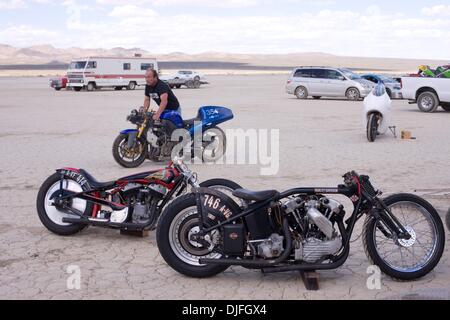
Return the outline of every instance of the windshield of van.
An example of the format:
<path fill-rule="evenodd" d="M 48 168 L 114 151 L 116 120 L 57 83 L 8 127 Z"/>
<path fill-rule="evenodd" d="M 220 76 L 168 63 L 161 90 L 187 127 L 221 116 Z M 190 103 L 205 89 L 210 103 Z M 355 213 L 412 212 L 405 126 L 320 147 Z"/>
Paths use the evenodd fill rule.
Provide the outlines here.
<path fill-rule="evenodd" d="M 361 76 L 348 69 L 339 69 L 339 71 L 340 71 L 348 78 L 352 80 L 362 79 Z"/>
<path fill-rule="evenodd" d="M 69 69 L 84 69 L 86 67 L 86 63 L 88 62 L 84 61 L 72 61 L 69 67 Z"/>

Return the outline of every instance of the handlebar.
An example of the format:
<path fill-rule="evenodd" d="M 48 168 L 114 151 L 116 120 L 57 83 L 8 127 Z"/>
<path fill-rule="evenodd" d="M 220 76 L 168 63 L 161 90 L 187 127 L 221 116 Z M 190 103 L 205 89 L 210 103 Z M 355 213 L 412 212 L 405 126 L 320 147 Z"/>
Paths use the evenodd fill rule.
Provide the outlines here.
<path fill-rule="evenodd" d="M 197 173 L 190 170 L 181 158 L 175 158 L 172 163 L 175 168 L 184 176 L 186 180 L 191 186 L 195 187 L 199 187 Z"/>
<path fill-rule="evenodd" d="M 345 185 L 349 187 L 355 186 L 358 184 L 359 180 L 359 174 L 354 171 L 350 171 L 343 175 Z"/>
<path fill-rule="evenodd" d="M 347 173 L 343 176 L 345 185 L 348 187 L 357 187 L 358 189 L 358 193 L 364 192 L 367 196 L 371 197 L 375 197 L 382 194 L 379 190 L 376 190 L 370 181 L 370 177 L 366 175 L 359 175 L 356 171 L 352 171 Z"/>
<path fill-rule="evenodd" d="M 145 114 L 142 108 L 140 108 L 139 111 L 137 109 L 133 109 L 129 115 L 127 116 L 126 120 L 129 121 L 134 124 L 139 124 L 139 125 L 143 123 L 147 120 L 152 119 L 155 112 L 154 111 L 146 112 Z"/>

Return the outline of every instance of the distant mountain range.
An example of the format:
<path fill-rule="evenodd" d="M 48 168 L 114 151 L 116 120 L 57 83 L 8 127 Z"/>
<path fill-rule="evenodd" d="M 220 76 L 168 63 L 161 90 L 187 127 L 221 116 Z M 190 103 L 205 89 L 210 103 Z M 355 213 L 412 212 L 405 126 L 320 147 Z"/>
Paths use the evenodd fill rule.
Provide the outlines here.
<path fill-rule="evenodd" d="M 178 52 L 157 55 L 145 50 L 138 48 L 89 49 L 73 47 L 64 49 L 56 48 L 51 45 L 40 45 L 23 48 L 18 48 L 4 44 L 0 44 L 0 68 L 4 69 L 8 66 L 15 69 L 63 68 L 73 59 L 90 56 L 132 57 L 136 54 L 140 54 L 144 57 L 156 57 L 161 63 L 161 68 L 172 69 L 184 68 L 207 69 L 262 69 L 284 70 L 301 65 L 323 65 L 341 67 L 347 67 L 362 70 L 373 70 L 390 72 L 397 71 L 415 71 L 419 65 L 424 64 L 435 66 L 446 64 L 450 61 L 384 58 L 355 57 L 339 56 L 318 52 L 293 53 L 289 54 L 240 54 L 217 52 L 206 52 L 198 54 L 189 54 Z"/>

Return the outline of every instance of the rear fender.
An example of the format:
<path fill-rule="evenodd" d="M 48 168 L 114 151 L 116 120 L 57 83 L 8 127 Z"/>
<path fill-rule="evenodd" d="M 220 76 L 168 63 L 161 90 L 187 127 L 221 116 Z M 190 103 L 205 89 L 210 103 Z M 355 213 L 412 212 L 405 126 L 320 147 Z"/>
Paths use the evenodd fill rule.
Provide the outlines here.
<path fill-rule="evenodd" d="M 233 218 L 241 212 L 239 205 L 235 201 L 225 194 L 217 190 L 209 188 L 200 187 L 198 188 L 193 188 L 194 193 L 196 198 L 197 208 L 199 215 L 203 221 L 204 225 L 210 227 Z"/>
<path fill-rule="evenodd" d="M 67 168 L 69 167 L 65 168 L 57 169 L 56 172 L 57 172 L 63 176 L 69 178 L 73 179 L 81 186 L 83 190 L 87 191 L 91 189 L 91 187 L 88 182 L 87 178 L 82 174 L 81 174 L 79 169 L 73 168 Z"/>

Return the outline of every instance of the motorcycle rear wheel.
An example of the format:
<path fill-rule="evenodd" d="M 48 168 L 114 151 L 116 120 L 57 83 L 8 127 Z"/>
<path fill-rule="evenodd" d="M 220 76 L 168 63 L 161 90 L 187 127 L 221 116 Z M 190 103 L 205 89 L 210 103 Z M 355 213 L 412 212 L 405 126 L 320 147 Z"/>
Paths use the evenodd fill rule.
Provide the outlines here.
<path fill-rule="evenodd" d="M 199 258 L 222 258 L 221 254 L 210 251 L 200 243 L 189 240 L 189 235 L 196 232 L 199 228 L 200 221 L 198 219 L 196 201 L 194 194 L 187 194 L 176 199 L 166 207 L 159 221 L 156 235 L 158 248 L 166 263 L 178 272 L 189 277 L 200 278 L 212 277 L 226 270 L 229 266 L 212 264 L 203 265 L 199 263 Z"/>
<path fill-rule="evenodd" d="M 423 277 L 433 270 L 441 259 L 443 253 L 445 241 L 445 236 L 443 224 L 437 212 L 430 203 L 423 199 L 414 195 L 408 194 L 396 194 L 386 198 L 384 202 L 403 226 L 412 236 L 410 240 L 402 239 L 395 239 L 395 237 L 387 237 L 381 230 L 383 229 L 388 230 L 381 221 L 377 220 L 371 216 L 367 216 L 363 229 L 363 243 L 364 249 L 369 260 L 380 268 L 382 272 L 395 279 L 402 280 L 414 280 Z"/>
<path fill-rule="evenodd" d="M 145 160 L 147 156 L 147 142 L 143 139 L 138 139 L 136 142 L 137 144 L 133 150 L 128 150 L 127 145 L 129 136 L 125 134 L 120 134 L 115 140 L 113 144 L 112 149 L 113 156 L 116 162 L 120 165 L 126 168 L 135 168 L 141 165 Z M 131 161 L 127 161 L 126 159 L 131 159 Z"/>
<path fill-rule="evenodd" d="M 241 199 L 236 197 L 232 194 L 234 190 L 243 188 L 240 185 L 235 182 L 230 180 L 217 178 L 218 179 L 213 179 L 207 180 L 201 183 L 200 182 L 200 187 L 205 187 L 214 189 L 221 192 L 225 194 L 238 204 L 239 206 L 243 206 L 245 202 Z"/>
<path fill-rule="evenodd" d="M 207 162 L 213 162 L 218 160 L 225 155 L 226 151 L 227 144 L 226 135 L 224 131 L 218 127 L 213 127 L 204 131 L 203 136 L 202 161 L 206 163 Z"/>
<path fill-rule="evenodd" d="M 64 211 L 55 207 L 52 200 L 53 198 L 58 192 L 60 188 L 60 181 L 61 177 L 59 173 L 55 173 L 48 178 L 42 185 L 39 190 L 36 202 L 37 209 L 39 218 L 43 225 L 50 231 L 58 235 L 67 236 L 75 234 L 84 229 L 86 225 L 67 223 L 65 223 L 61 220 L 65 217 L 76 218 L 77 216 Z M 85 215 L 90 215 L 93 209 L 92 203 L 81 199 L 73 199 L 70 204 L 70 206 L 80 211 Z M 80 192 L 85 191 L 82 186 L 78 184 L 75 180 L 68 177 L 65 177 L 63 181 L 63 189 L 75 192 Z"/>

